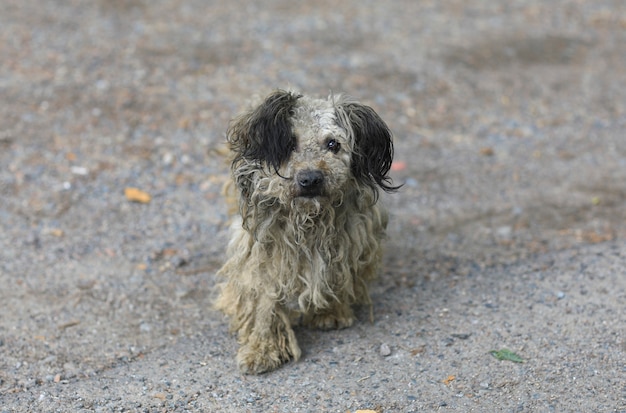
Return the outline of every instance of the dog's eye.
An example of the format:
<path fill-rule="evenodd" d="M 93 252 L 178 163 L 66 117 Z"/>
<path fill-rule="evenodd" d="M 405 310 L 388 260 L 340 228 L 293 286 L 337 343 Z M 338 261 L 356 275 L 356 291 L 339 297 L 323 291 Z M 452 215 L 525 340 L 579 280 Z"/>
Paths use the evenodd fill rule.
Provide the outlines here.
<path fill-rule="evenodd" d="M 341 146 L 339 142 L 338 142 L 334 139 L 329 139 L 326 145 L 328 150 L 336 154 L 340 149 Z"/>

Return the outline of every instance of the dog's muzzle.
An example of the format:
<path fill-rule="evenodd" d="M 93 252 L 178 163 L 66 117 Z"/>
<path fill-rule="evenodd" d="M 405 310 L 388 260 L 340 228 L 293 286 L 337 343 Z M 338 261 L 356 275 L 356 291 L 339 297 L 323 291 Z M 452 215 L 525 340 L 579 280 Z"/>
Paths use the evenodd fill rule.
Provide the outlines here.
<path fill-rule="evenodd" d="M 324 175 L 321 171 L 317 170 L 304 170 L 297 173 L 296 177 L 297 189 L 297 196 L 308 197 L 314 197 L 322 195 L 324 184 Z"/>

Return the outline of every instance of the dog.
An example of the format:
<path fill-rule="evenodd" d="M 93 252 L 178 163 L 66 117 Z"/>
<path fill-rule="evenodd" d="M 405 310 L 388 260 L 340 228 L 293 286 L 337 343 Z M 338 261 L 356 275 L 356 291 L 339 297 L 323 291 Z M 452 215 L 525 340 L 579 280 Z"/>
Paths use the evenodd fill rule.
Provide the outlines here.
<path fill-rule="evenodd" d="M 231 331 L 237 332 L 240 346 L 237 356 L 238 367 L 245 374 L 259 374 L 273 370 L 290 360 L 299 360 L 301 353 L 292 326 L 300 322 L 309 327 L 321 329 L 339 329 L 351 326 L 355 318 L 352 305 L 369 305 L 372 319 L 372 305 L 367 285 L 376 275 L 381 262 L 383 241 L 388 220 L 388 213 L 378 202 L 380 189 L 389 192 L 397 191 L 388 175 L 393 158 L 392 132 L 372 108 L 345 96 L 316 99 L 291 91 L 277 90 L 265 98 L 260 105 L 234 119 L 227 133 L 227 139 L 232 155 L 232 185 L 239 198 L 238 206 L 240 217 L 232 224 L 232 237 L 227 250 L 227 260 L 217 274 L 227 280 L 221 284 L 216 306 L 230 318 Z"/>

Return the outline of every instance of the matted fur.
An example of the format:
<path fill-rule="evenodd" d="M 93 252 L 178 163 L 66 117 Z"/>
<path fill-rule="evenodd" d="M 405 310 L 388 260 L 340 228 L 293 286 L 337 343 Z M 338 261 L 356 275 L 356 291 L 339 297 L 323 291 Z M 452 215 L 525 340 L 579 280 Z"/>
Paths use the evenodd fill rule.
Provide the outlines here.
<path fill-rule="evenodd" d="M 378 203 L 378 188 L 393 192 L 388 174 L 393 154 L 392 136 L 386 125 L 371 108 L 346 98 L 315 99 L 284 91 L 277 91 L 270 95 L 259 106 L 235 119 L 228 132 L 228 141 L 235 157 L 232 164 L 233 181 L 238 192 L 240 219 L 233 224 L 231 241 L 227 251 L 228 259 L 218 274 L 226 278 L 216 305 L 230 317 L 231 329 L 238 332 L 240 347 L 237 358 L 241 370 L 246 373 L 260 373 L 274 369 L 290 359 L 297 360 L 301 354 L 291 324 L 298 320 L 309 326 L 324 329 L 349 327 L 354 319 L 352 304 L 371 304 L 367 285 L 376 275 L 382 256 L 382 243 L 387 223 L 387 213 Z"/>

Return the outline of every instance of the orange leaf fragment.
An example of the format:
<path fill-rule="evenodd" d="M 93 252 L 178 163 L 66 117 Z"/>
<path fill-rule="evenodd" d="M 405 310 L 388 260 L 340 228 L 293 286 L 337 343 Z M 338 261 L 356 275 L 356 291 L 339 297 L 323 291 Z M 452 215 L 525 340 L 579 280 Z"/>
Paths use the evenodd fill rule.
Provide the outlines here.
<path fill-rule="evenodd" d="M 56 237 L 61 237 L 64 235 L 64 231 L 62 229 L 54 228 L 52 229 L 50 229 L 50 234 Z"/>
<path fill-rule="evenodd" d="M 392 163 L 391 167 L 391 171 L 401 171 L 407 168 L 407 163 L 404 161 L 396 161 Z"/>
<path fill-rule="evenodd" d="M 127 187 L 124 191 L 125 196 L 128 200 L 132 202 L 145 203 L 149 203 L 151 200 L 151 195 L 146 192 L 136 188 L 131 187 Z"/>
<path fill-rule="evenodd" d="M 450 383 L 456 379 L 457 378 L 453 375 L 449 375 L 446 379 L 443 380 L 443 382 L 445 385 L 449 385 Z"/>

